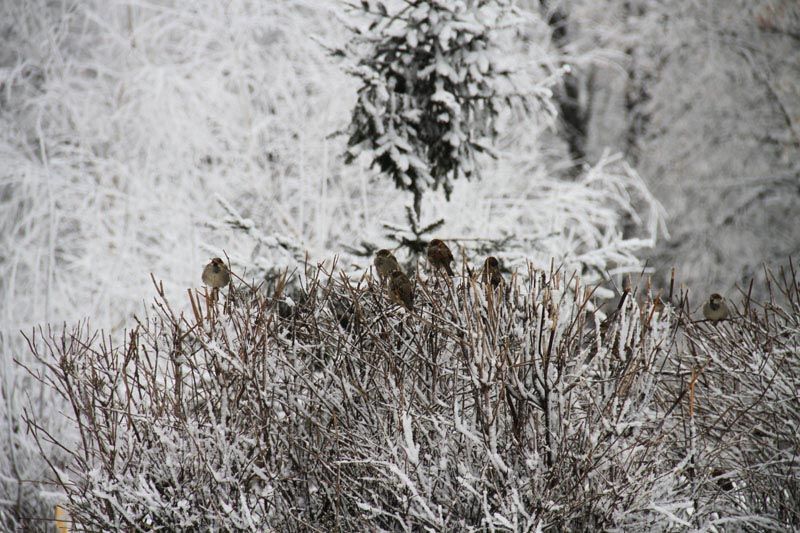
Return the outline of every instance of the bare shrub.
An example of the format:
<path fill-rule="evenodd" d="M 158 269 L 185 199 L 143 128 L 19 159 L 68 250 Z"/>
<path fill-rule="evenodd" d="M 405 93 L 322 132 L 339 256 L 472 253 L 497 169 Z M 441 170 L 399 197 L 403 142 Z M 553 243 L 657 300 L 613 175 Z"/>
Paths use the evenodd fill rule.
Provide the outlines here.
<path fill-rule="evenodd" d="M 744 293 L 730 320 L 717 323 L 684 320 L 681 348 L 674 353 L 674 364 L 683 381 L 690 383 L 692 402 L 682 404 L 685 448 L 690 453 L 684 475 L 693 499 L 691 522 L 695 524 L 721 524 L 734 522 L 758 529 L 786 530 L 800 528 L 800 468 L 798 453 L 800 448 L 800 289 L 796 271 L 791 263 L 788 270 L 766 271 L 768 301 L 761 303 L 751 302 L 750 291 Z"/>
<path fill-rule="evenodd" d="M 798 477 L 790 460 L 796 451 L 797 393 L 797 361 L 789 363 L 781 328 L 798 322 L 797 297 L 790 308 L 771 307 L 767 318 L 753 311 L 715 328 L 703 323 L 686 323 L 685 301 L 674 308 L 627 292 L 614 312 L 605 320 L 592 306 L 593 289 L 558 271 L 533 271 L 510 279 L 493 291 L 464 269 L 464 276 L 451 279 L 416 277 L 415 309 L 411 314 L 390 303 L 383 289 L 367 275 L 353 281 L 341 273 L 309 268 L 294 291 L 284 278 L 266 295 L 252 287 L 239 288 L 236 300 L 208 306 L 197 292 L 190 293 L 192 313 L 176 313 L 160 291 L 152 316 L 140 319 L 120 344 L 82 327 L 58 332 L 39 330 L 29 337 L 31 350 L 48 370 L 38 376 L 66 398 L 80 436 L 67 469 L 54 468 L 75 520 L 88 529 L 180 528 L 310 530 L 556 530 L 659 529 L 725 519 L 752 526 L 790 524 L 797 516 L 788 502 Z M 722 336 L 742 326 L 751 328 L 736 335 L 773 339 L 769 357 L 725 371 L 719 354 L 744 354 L 748 346 Z M 40 442 L 49 440 L 35 419 L 27 420 Z"/>

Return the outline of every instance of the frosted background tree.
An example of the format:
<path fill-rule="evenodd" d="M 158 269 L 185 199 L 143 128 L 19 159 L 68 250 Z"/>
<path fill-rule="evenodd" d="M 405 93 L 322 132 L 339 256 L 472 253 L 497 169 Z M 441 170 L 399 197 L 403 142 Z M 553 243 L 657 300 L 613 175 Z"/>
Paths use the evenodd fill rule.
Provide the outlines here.
<path fill-rule="evenodd" d="M 743 284 L 760 269 L 761 260 L 782 263 L 800 250 L 800 235 L 794 223 L 800 200 L 796 185 L 800 178 L 800 92 L 797 81 L 800 77 L 800 5 L 793 1 L 671 2 L 609 0 L 542 3 L 558 37 L 558 50 L 575 66 L 576 78 L 561 94 L 562 120 L 568 120 L 563 134 L 582 146 L 589 160 L 608 148 L 621 150 L 666 207 L 671 238 L 662 240 L 650 262 L 666 278 L 674 265 L 689 286 L 714 287 L 721 292 L 732 291 L 735 283 Z"/>
<path fill-rule="evenodd" d="M 351 30 L 356 36 L 351 47 L 339 53 L 355 57 L 350 72 L 361 80 L 348 135 L 347 163 L 365 152 L 373 164 L 393 179 L 397 187 L 413 193 L 415 214 L 419 217 L 423 192 L 441 187 L 449 200 L 455 179 L 478 175 L 477 154 L 490 151 L 497 136 L 496 122 L 503 106 L 526 108 L 538 98 L 545 100 L 549 94 L 547 80 L 513 80 L 512 61 L 501 62 L 502 49 L 497 41 L 499 30 L 522 25 L 523 21 L 508 2 L 489 1 L 473 2 L 376 2 L 360 4 L 369 24 L 366 30 L 354 25 Z"/>
<path fill-rule="evenodd" d="M 398 188 L 412 193 L 414 214 L 408 225 L 384 224 L 391 240 L 408 247 L 413 256 L 425 250 L 419 231 L 459 227 L 465 247 L 476 239 L 485 241 L 477 248 L 517 259 L 542 251 L 543 264 L 553 256 L 585 269 L 631 262 L 628 252 L 651 245 L 661 229 L 662 211 L 636 174 L 614 155 L 600 154 L 595 167 L 569 173 L 577 180 L 571 185 L 550 176 L 563 177 L 566 173 L 537 147 L 540 132 L 549 133 L 557 113 L 551 90 L 570 69 L 549 59 L 530 60 L 543 52 L 526 44 L 531 40 L 550 38 L 537 13 L 522 10 L 510 2 L 362 2 L 347 19 L 354 37 L 345 48 L 332 48 L 333 55 L 347 58 L 347 71 L 361 82 L 348 129 L 346 163 L 360 158 L 390 177 Z M 460 215 L 449 216 L 451 208 L 436 201 L 429 210 L 442 217 L 429 217 L 430 226 L 419 228 L 424 191 L 441 187 L 449 201 L 457 178 L 479 176 L 482 170 L 492 177 L 489 190 L 482 184 L 460 188 L 471 196 L 454 198 L 452 204 L 460 213 L 463 205 L 481 206 L 486 216 L 480 223 L 460 224 Z M 620 209 L 646 228 L 643 239 L 623 239 L 608 214 Z M 590 204 L 606 213 L 587 217 L 599 221 L 600 234 L 582 224 L 586 217 L 581 213 Z M 599 248 L 612 254 L 590 259 L 584 244 L 594 251 L 598 249 L 596 237 L 605 242 Z M 531 213 L 530 204 L 540 205 L 541 213 Z M 363 251 L 370 254 L 375 249 L 366 242 Z"/>

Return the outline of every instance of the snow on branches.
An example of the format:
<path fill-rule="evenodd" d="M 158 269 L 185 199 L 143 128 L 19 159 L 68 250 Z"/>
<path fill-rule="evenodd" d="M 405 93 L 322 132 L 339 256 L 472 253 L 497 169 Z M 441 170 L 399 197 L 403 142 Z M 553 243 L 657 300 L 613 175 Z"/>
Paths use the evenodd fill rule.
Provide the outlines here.
<path fill-rule="evenodd" d="M 371 21 L 368 27 L 351 26 L 354 36 L 352 44 L 341 52 L 356 63 L 349 68 L 349 73 L 362 81 L 348 130 L 347 162 L 365 153 L 383 173 L 390 175 L 398 188 L 412 192 L 417 215 L 423 191 L 441 186 L 449 199 L 453 180 L 479 174 L 475 155 L 483 153 L 493 154 L 492 145 L 497 135 L 496 122 L 501 106 L 514 106 L 514 100 L 524 108 L 540 96 L 536 84 L 520 89 L 515 87 L 512 71 L 500 60 L 504 51 L 496 34 L 520 24 L 522 20 L 506 2 L 491 0 L 476 2 L 453 0 L 432 2 L 415 0 L 394 6 L 389 2 L 361 2 L 359 11 Z"/>

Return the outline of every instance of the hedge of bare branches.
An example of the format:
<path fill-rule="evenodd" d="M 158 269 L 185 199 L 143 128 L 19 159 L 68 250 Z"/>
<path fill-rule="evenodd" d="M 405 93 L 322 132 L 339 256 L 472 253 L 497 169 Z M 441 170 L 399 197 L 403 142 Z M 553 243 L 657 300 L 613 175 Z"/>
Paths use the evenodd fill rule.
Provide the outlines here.
<path fill-rule="evenodd" d="M 76 443 L 61 443 L 71 460 L 51 465 L 77 529 L 358 530 L 639 530 L 719 526 L 780 529 L 800 525 L 798 487 L 800 291 L 794 274 L 774 282 L 772 291 L 784 298 L 759 307 L 746 300 L 729 322 L 691 322 L 685 298 L 666 306 L 644 294 L 626 293 L 608 319 L 593 308 L 593 288 L 561 272 L 530 271 L 492 290 L 467 274 L 451 279 L 417 276 L 415 309 L 410 313 L 391 303 L 378 281 L 310 269 L 294 289 L 283 280 L 268 291 L 246 286 L 217 301 L 194 291 L 189 294 L 192 312 L 178 313 L 160 290 L 151 316 L 141 318 L 123 340 L 110 339 L 84 325 L 71 329 L 37 331 L 28 337 L 31 349 L 44 366 L 30 370 L 66 398 L 77 433 Z M 36 419 L 27 421 L 41 443 L 50 439 Z"/>

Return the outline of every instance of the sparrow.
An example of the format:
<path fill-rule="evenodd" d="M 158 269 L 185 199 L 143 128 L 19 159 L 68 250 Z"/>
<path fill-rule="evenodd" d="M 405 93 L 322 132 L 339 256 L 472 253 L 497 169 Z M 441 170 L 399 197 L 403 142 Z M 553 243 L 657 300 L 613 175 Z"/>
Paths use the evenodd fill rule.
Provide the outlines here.
<path fill-rule="evenodd" d="M 729 315 L 729 310 L 722 296 L 717 293 L 712 293 L 708 302 L 704 305 L 702 311 L 705 318 L 706 319 L 712 322 L 717 322 L 726 319 Z"/>
<path fill-rule="evenodd" d="M 374 265 L 377 271 L 379 279 L 382 283 L 389 279 L 392 272 L 396 270 L 401 270 L 400 266 L 396 258 L 390 250 L 382 249 L 376 253 L 374 260 Z"/>
<path fill-rule="evenodd" d="M 403 306 L 409 311 L 413 310 L 414 293 L 414 289 L 412 284 L 408 277 L 400 270 L 395 270 L 390 274 L 389 287 L 389 295 L 392 301 Z"/>
<path fill-rule="evenodd" d="M 653 312 L 656 313 L 662 313 L 665 308 L 665 306 L 660 296 L 656 296 L 653 300 L 652 302 L 653 306 Z"/>
<path fill-rule="evenodd" d="M 208 286 L 217 289 L 228 285 L 230 281 L 230 273 L 226 265 L 221 258 L 216 257 L 212 259 L 210 263 L 205 266 L 202 275 L 202 281 Z"/>
<path fill-rule="evenodd" d="M 503 281 L 499 266 L 499 263 L 496 257 L 490 256 L 484 261 L 483 276 L 483 280 L 484 284 L 489 283 L 495 288 Z"/>
<path fill-rule="evenodd" d="M 448 246 L 441 240 L 436 239 L 432 239 L 427 248 L 427 258 L 434 269 L 444 268 L 449 276 L 453 276 L 454 275 L 450 265 L 454 260 L 452 253 Z"/>

